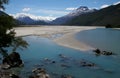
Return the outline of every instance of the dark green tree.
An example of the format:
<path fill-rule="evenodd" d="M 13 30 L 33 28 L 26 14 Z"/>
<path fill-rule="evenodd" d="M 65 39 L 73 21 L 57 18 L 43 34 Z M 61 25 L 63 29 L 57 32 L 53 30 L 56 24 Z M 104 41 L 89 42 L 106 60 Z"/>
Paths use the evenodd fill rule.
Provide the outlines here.
<path fill-rule="evenodd" d="M 12 29 L 13 24 L 14 25 L 13 21 L 14 22 L 12 17 L 3 15 L 1 15 L 0 18 L 0 52 L 5 58 L 7 55 L 7 53 L 5 52 L 7 52 L 5 48 L 10 46 L 15 36 L 15 33 Z"/>
<path fill-rule="evenodd" d="M 3 10 L 5 9 L 4 4 L 8 4 L 9 0 L 0 0 L 0 9 L 4 9 Z"/>
<path fill-rule="evenodd" d="M 27 48 L 27 44 L 28 45 L 26 41 L 25 41 L 20 37 L 16 37 L 15 34 L 16 34 L 13 28 L 15 26 L 16 26 L 15 20 L 13 19 L 14 18 L 8 15 L 6 15 L 2 14 L 4 15 L 0 15 L 0 53 L 4 56 L 2 57 L 7 57 L 8 55 L 6 48 L 9 47 L 13 47 L 13 51 L 14 51 L 18 48 L 20 47 L 21 48 Z M 5 6 L 3 5 L 8 3 L 8 0 L 0 0 L 0 9 L 6 9 L 3 7 Z"/>

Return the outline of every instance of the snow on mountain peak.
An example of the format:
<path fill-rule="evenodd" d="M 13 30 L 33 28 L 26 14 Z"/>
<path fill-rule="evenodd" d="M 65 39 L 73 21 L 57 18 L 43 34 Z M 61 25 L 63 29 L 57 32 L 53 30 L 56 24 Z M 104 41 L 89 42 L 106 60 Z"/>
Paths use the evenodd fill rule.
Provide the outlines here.
<path fill-rule="evenodd" d="M 57 18 L 49 16 L 38 16 L 26 13 L 18 13 L 16 14 L 9 14 L 12 16 L 16 19 L 28 17 L 34 20 L 42 20 L 48 22 L 46 21 L 51 21 Z"/>
<path fill-rule="evenodd" d="M 93 12 L 93 9 L 89 9 L 88 7 L 84 6 L 80 6 L 80 7 L 75 10 L 74 10 L 66 16 L 77 16 L 85 13 L 92 12 Z"/>
<path fill-rule="evenodd" d="M 81 6 L 78 8 L 76 9 L 79 10 L 84 11 L 89 10 L 89 8 L 85 6 Z"/>

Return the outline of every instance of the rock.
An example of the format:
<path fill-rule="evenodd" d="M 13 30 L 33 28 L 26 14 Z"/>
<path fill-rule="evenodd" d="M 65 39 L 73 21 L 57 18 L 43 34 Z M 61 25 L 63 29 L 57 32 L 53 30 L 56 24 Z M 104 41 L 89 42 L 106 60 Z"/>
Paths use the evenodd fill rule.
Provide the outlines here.
<path fill-rule="evenodd" d="M 44 61 L 52 61 L 50 59 L 46 58 L 44 58 Z"/>
<path fill-rule="evenodd" d="M 10 78 L 20 78 L 20 77 L 14 74 L 10 74 Z"/>
<path fill-rule="evenodd" d="M 52 63 L 57 63 L 54 61 L 52 61 Z"/>
<path fill-rule="evenodd" d="M 80 61 L 80 66 L 85 67 L 95 67 L 96 66 L 95 63 L 93 63 L 83 59 L 83 60 Z"/>
<path fill-rule="evenodd" d="M 62 54 L 60 54 L 58 55 L 62 58 L 66 58 L 68 57 Z"/>
<path fill-rule="evenodd" d="M 20 57 L 19 53 L 15 52 L 12 52 L 12 53 L 3 59 L 2 63 L 5 65 L 10 65 L 10 67 L 19 67 L 23 66 L 23 63 Z"/>
<path fill-rule="evenodd" d="M 81 66 L 86 67 L 92 67 L 96 65 L 93 63 L 83 63 L 85 64 L 81 64 Z"/>
<path fill-rule="evenodd" d="M 71 60 L 71 57 L 66 56 L 63 54 L 59 54 L 59 57 L 63 59 L 64 60 Z"/>
<path fill-rule="evenodd" d="M 57 62 L 56 61 L 46 58 L 43 59 L 45 60 L 41 60 L 45 65 L 49 64 L 53 64 Z"/>
<path fill-rule="evenodd" d="M 47 74 L 45 69 L 41 68 L 36 68 L 32 71 L 34 74 L 35 75 L 28 77 L 31 78 L 50 78 L 49 74 Z"/>
<path fill-rule="evenodd" d="M 0 69 L 0 78 L 21 78 L 19 76 L 11 73 L 12 72 L 8 70 L 4 70 Z"/>
<path fill-rule="evenodd" d="M 50 78 L 48 74 L 44 73 L 39 73 L 36 75 L 40 78 Z"/>
<path fill-rule="evenodd" d="M 34 78 L 34 76 L 29 76 L 29 78 Z"/>
<path fill-rule="evenodd" d="M 61 75 L 61 78 L 74 78 L 72 76 L 68 75 Z"/>
<path fill-rule="evenodd" d="M 8 64 L 4 65 L 6 64 L 2 65 L 1 64 L 1 69 L 5 69 L 4 70 L 10 69 L 10 65 L 6 65 Z"/>
<path fill-rule="evenodd" d="M 108 56 L 109 55 L 113 55 L 113 53 L 111 52 L 105 51 L 101 51 L 98 49 L 92 51 L 94 52 L 98 55 L 104 55 Z"/>
<path fill-rule="evenodd" d="M 0 69 L 0 78 L 10 78 L 9 75 L 10 72 L 6 71 L 1 71 Z"/>
<path fill-rule="evenodd" d="M 100 54 L 102 52 L 98 49 L 92 51 L 98 54 Z"/>
<path fill-rule="evenodd" d="M 110 52 L 104 51 L 101 53 L 104 55 L 112 55 L 114 53 Z"/>
<path fill-rule="evenodd" d="M 61 64 L 61 67 L 69 68 L 71 67 L 65 64 Z"/>

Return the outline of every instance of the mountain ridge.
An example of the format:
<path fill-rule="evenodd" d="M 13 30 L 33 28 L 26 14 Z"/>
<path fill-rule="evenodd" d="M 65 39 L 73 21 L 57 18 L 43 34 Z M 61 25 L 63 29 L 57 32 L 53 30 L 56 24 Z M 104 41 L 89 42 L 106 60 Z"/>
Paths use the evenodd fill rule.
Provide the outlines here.
<path fill-rule="evenodd" d="M 119 23 L 120 17 L 120 4 L 116 4 L 118 5 L 112 5 L 102 9 L 96 11 L 91 13 L 80 15 L 79 16 L 74 18 L 66 23 L 63 24 L 66 25 L 75 25 L 82 26 L 80 25 L 87 26 L 104 26 L 108 24 L 113 25 L 117 25 L 115 26 L 120 25 L 120 21 Z"/>
<path fill-rule="evenodd" d="M 108 7 L 97 10 L 95 9 L 89 9 L 89 8 L 85 6 L 81 6 L 75 10 L 74 10 L 68 14 L 64 16 L 54 19 L 56 20 L 50 21 L 46 21 L 37 19 L 37 20 L 30 17 L 26 15 L 21 16 L 23 15 L 21 15 L 17 17 L 16 18 L 16 22 L 20 25 L 68 25 L 83 26 L 99 26 L 112 25 L 119 26 L 120 28 L 120 21 L 119 23 L 120 17 L 120 2 L 119 4 L 108 6 Z M 9 15 L 7 14 L 2 11 L 0 11 L 0 15 Z"/>
<path fill-rule="evenodd" d="M 14 17 L 18 22 L 20 25 L 47 25 L 48 24 L 47 21 L 42 20 L 38 19 L 34 19 L 29 16 L 22 14 L 16 17 Z"/>
<path fill-rule="evenodd" d="M 75 17 L 86 13 L 90 13 L 96 11 L 96 9 L 89 9 L 88 7 L 84 6 L 80 6 L 80 7 L 74 10 L 68 14 L 64 16 L 57 18 L 50 23 L 53 24 L 57 24 L 55 25 L 60 24 L 64 24 L 66 22 L 71 20 Z"/>

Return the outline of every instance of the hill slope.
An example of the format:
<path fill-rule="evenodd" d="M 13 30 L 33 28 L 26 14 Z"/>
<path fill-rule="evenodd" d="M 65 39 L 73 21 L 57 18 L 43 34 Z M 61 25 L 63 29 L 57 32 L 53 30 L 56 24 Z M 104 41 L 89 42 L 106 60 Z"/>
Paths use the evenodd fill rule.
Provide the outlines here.
<path fill-rule="evenodd" d="M 88 25 L 102 26 L 109 24 L 112 25 L 120 25 L 120 4 L 116 5 L 112 5 L 108 7 L 104 8 L 94 12 L 80 15 L 74 18 L 70 21 L 69 20 L 66 24 L 65 22 L 65 25 L 81 25 L 88 26 L 86 25 L 90 26 Z"/>
<path fill-rule="evenodd" d="M 52 21 L 51 24 L 56 24 L 57 25 L 66 23 L 68 21 L 72 20 L 73 18 L 78 16 L 84 14 L 90 13 L 96 11 L 95 9 L 89 9 L 88 7 L 84 6 L 80 6 L 80 7 L 75 10 L 74 10 L 68 14 L 64 16 L 58 18 Z"/>

